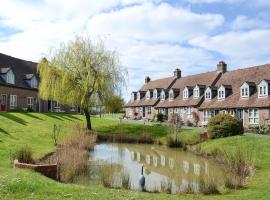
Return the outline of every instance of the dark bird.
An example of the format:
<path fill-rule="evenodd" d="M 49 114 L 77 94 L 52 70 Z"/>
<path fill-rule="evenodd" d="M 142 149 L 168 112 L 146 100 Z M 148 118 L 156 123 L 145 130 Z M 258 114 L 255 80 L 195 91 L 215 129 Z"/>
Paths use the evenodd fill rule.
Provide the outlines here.
<path fill-rule="evenodd" d="M 142 191 L 146 190 L 145 189 L 145 178 L 143 172 L 144 166 L 142 165 L 141 177 L 140 178 L 139 183 Z"/>

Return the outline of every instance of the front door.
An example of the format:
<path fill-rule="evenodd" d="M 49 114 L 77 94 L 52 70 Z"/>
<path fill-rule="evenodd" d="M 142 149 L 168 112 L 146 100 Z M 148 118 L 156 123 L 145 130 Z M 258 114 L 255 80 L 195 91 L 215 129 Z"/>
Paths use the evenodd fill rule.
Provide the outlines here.
<path fill-rule="evenodd" d="M 0 111 L 7 111 L 7 95 L 3 94 L 0 96 Z"/>
<path fill-rule="evenodd" d="M 243 123 L 244 117 L 244 110 L 242 109 L 238 109 L 236 112 L 236 114 L 239 120 Z"/>
<path fill-rule="evenodd" d="M 145 117 L 145 107 L 143 107 L 143 117 Z"/>

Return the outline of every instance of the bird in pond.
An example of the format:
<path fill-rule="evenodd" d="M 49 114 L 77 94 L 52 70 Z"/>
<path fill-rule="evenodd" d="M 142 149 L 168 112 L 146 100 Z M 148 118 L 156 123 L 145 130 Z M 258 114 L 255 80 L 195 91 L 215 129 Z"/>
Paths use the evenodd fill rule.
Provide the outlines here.
<path fill-rule="evenodd" d="M 139 182 L 142 192 L 143 191 L 145 190 L 145 178 L 143 173 L 144 165 L 142 165 L 141 176 Z"/>

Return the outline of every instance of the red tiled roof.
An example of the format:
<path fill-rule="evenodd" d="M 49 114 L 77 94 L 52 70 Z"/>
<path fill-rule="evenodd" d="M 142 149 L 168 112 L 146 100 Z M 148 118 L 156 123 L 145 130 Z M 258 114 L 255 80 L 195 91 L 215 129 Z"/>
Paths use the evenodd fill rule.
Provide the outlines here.
<path fill-rule="evenodd" d="M 210 101 L 203 102 L 200 108 L 204 109 L 211 108 L 237 108 L 258 107 L 269 107 L 270 103 L 270 96 L 263 98 L 258 98 L 257 88 L 255 91 L 249 98 L 245 99 L 241 99 L 240 94 L 240 89 L 241 85 L 245 82 L 250 83 L 255 83 L 256 87 L 262 80 L 270 80 L 270 64 L 265 64 L 267 65 L 262 65 L 248 68 L 240 69 L 232 71 L 227 72 L 224 74 L 222 76 L 216 84 L 216 86 L 225 85 L 231 85 L 232 91 L 230 95 L 224 100 L 218 100 L 216 97 Z"/>
<path fill-rule="evenodd" d="M 176 77 L 172 76 L 174 77 L 170 77 L 154 80 L 144 84 L 139 91 L 146 91 L 150 89 L 152 89 L 152 90 L 157 88 L 168 89 L 171 85 L 176 79 Z"/>

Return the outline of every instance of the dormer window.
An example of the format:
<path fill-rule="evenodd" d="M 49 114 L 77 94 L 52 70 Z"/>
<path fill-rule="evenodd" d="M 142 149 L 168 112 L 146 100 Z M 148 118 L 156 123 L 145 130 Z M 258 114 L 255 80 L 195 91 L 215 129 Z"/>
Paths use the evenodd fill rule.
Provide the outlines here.
<path fill-rule="evenodd" d="M 158 92 L 156 88 L 153 92 L 153 98 L 156 98 L 154 99 L 158 98 Z"/>
<path fill-rule="evenodd" d="M 183 98 L 186 99 L 189 97 L 189 91 L 187 87 L 183 90 Z"/>
<path fill-rule="evenodd" d="M 258 86 L 258 95 L 259 97 L 263 97 L 268 96 L 268 84 L 264 79 L 263 82 L 262 80 Z"/>
<path fill-rule="evenodd" d="M 193 97 L 195 98 L 199 98 L 200 94 L 200 90 L 198 86 L 196 86 L 193 90 Z"/>
<path fill-rule="evenodd" d="M 225 88 L 226 87 L 222 86 L 218 89 L 218 100 L 222 100 L 225 99 Z"/>
<path fill-rule="evenodd" d="M 161 95 L 161 100 L 165 100 L 165 92 L 166 91 L 162 90 Z"/>
<path fill-rule="evenodd" d="M 30 81 L 30 87 L 33 88 L 37 88 L 37 80 L 35 76 L 33 76 L 33 77 Z"/>
<path fill-rule="evenodd" d="M 208 87 L 205 92 L 205 99 L 207 100 L 211 100 L 212 98 L 212 93 L 211 88 Z"/>
<path fill-rule="evenodd" d="M 149 89 L 146 94 L 146 99 L 150 99 L 151 95 Z"/>
<path fill-rule="evenodd" d="M 135 95 L 132 91 L 131 96 L 131 100 L 134 101 L 135 99 Z"/>
<path fill-rule="evenodd" d="M 172 100 L 174 99 L 174 91 L 171 89 L 169 93 L 169 99 Z"/>
<path fill-rule="evenodd" d="M 6 83 L 13 84 L 15 84 L 15 76 L 12 70 L 9 70 L 6 75 Z"/>
<path fill-rule="evenodd" d="M 137 92 L 137 100 L 140 100 L 140 92 Z"/>
<path fill-rule="evenodd" d="M 241 96 L 241 98 L 248 98 L 249 96 L 249 85 L 246 83 L 245 83 L 241 86 L 240 90 Z"/>

